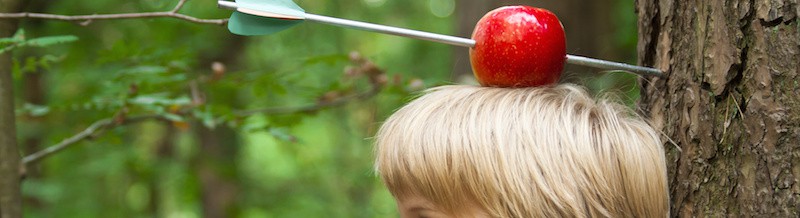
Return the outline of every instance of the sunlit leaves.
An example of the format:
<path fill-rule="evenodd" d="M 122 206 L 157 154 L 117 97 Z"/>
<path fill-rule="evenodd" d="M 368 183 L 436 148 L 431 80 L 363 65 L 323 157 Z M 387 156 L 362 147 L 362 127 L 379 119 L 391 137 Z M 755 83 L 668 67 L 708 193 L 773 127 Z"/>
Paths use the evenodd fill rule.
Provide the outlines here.
<path fill-rule="evenodd" d="M 48 54 L 40 57 L 32 56 L 26 57 L 25 59 L 21 60 L 17 58 L 13 58 L 13 62 L 12 71 L 15 78 L 19 78 L 21 76 L 26 73 L 30 73 L 35 72 L 41 69 L 46 70 L 51 68 L 52 64 L 63 61 L 65 56 L 57 56 Z"/>
<path fill-rule="evenodd" d="M 0 54 L 16 49 L 27 47 L 46 47 L 54 45 L 72 42 L 79 40 L 76 36 L 69 35 L 55 36 L 49 36 L 27 39 L 24 29 L 19 29 L 14 36 L 7 38 L 0 38 Z"/>
<path fill-rule="evenodd" d="M 192 101 L 189 97 L 185 96 L 172 97 L 169 93 L 156 93 L 152 94 L 139 95 L 134 97 L 128 100 L 127 102 L 135 106 L 140 106 L 152 112 L 163 115 L 166 118 L 173 121 L 183 121 L 183 118 L 174 114 L 180 110 L 180 108 L 189 106 L 192 102 Z"/>
<path fill-rule="evenodd" d="M 16 111 L 17 115 L 22 115 L 22 114 L 33 117 L 40 117 L 45 115 L 49 113 L 51 109 L 47 106 L 30 104 L 31 103 L 25 103 L 22 108 Z"/>
<path fill-rule="evenodd" d="M 278 139 L 282 141 L 289 142 L 297 142 L 297 138 L 295 136 L 291 135 L 290 131 L 286 128 L 269 128 L 268 130 L 269 134 Z"/>
<path fill-rule="evenodd" d="M 203 186 L 198 167 L 204 165 L 227 172 L 238 171 L 238 177 L 231 178 L 240 188 L 233 217 L 254 214 L 270 217 L 378 217 L 392 213 L 393 203 L 384 191 L 381 203 L 370 202 L 373 191 L 381 189 L 371 172 L 369 130 L 419 88 L 418 76 L 428 84 L 447 79 L 450 49 L 445 46 L 315 24 L 302 25 L 284 33 L 262 37 L 235 37 L 222 27 L 198 25 L 171 19 L 136 20 L 97 22 L 85 27 L 63 22 L 43 22 L 38 26 L 22 22 L 29 36 L 75 35 L 81 39 L 67 44 L 54 44 L 42 50 L 37 47 L 14 50 L 18 102 L 24 102 L 26 73 L 37 72 L 42 74 L 46 100 L 40 105 L 22 103 L 17 106 L 22 125 L 32 125 L 19 134 L 42 139 L 40 146 L 50 145 L 81 131 L 94 121 L 111 117 L 130 118 L 140 115 L 158 115 L 158 119 L 114 128 L 42 162 L 42 178 L 26 178 L 25 194 L 43 205 L 26 204 L 30 217 L 142 217 L 199 216 L 202 212 Z M 429 1 L 409 2 L 386 1 L 385 7 L 366 7 L 357 1 L 307 1 L 302 3 L 320 14 L 391 24 L 418 29 L 436 30 L 448 24 L 447 20 L 433 17 L 428 9 Z M 347 74 L 348 51 L 360 51 L 386 71 L 386 85 L 378 95 L 312 111 L 292 112 L 298 108 L 330 101 L 371 90 L 370 81 L 363 75 Z M 176 1 L 99 1 L 86 2 L 55 1 L 45 12 L 67 14 L 155 11 L 171 8 Z M 240 150 L 232 159 L 208 163 L 198 130 L 205 127 L 236 132 L 219 140 L 226 149 Z M 214 7 L 217 2 L 189 1 L 182 13 L 217 18 L 227 17 L 231 12 Z M 388 211 L 374 212 L 374 204 L 385 204 Z M 264 110 L 282 112 L 245 114 L 241 111 Z"/>

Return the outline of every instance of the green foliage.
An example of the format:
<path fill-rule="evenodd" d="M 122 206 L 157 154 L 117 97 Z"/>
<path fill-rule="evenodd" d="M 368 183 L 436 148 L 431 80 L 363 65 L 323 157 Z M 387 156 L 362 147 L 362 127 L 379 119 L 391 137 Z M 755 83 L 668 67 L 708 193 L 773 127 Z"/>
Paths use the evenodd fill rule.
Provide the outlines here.
<path fill-rule="evenodd" d="M 25 33 L 24 29 L 19 29 L 14 36 L 7 38 L 0 38 L 0 46 L 3 46 L 0 49 L 0 54 L 8 52 L 14 49 L 26 47 L 46 47 L 54 45 L 67 43 L 76 41 L 79 39 L 75 36 L 70 35 L 56 36 L 50 36 L 35 38 L 27 39 Z"/>
<path fill-rule="evenodd" d="M 211 206 L 225 207 L 225 217 L 396 217 L 394 202 L 372 171 L 371 137 L 379 123 L 425 84 L 441 83 L 449 79 L 450 47 L 432 43 L 308 23 L 271 36 L 242 38 L 229 33 L 224 27 L 196 24 L 169 18 L 91 21 L 86 27 L 65 22 L 25 20 L 19 25 L 27 30 L 2 41 L 3 51 L 13 53 L 20 141 L 31 141 L 22 148 L 26 155 L 56 143 L 81 131 L 95 121 L 112 117 L 121 121 L 143 115 L 158 115 L 158 119 L 123 125 L 98 133 L 92 140 L 82 142 L 41 162 L 25 180 L 23 194 L 36 203 L 26 203 L 26 215 L 30 217 L 200 217 Z M 305 1 L 302 6 L 314 13 L 436 31 L 452 24 L 452 17 L 439 18 L 430 12 L 428 2 L 390 3 L 376 5 L 354 0 L 336 1 Z M 100 0 L 90 2 L 56 1 L 44 7 L 43 12 L 57 14 L 99 14 L 170 10 L 176 1 L 132 1 Z M 367 75 L 353 71 L 360 64 L 351 62 L 348 53 L 357 51 L 385 71 L 388 83 L 373 97 L 351 99 L 342 104 L 310 110 L 299 109 L 370 92 L 372 86 Z M 212 1 L 189 1 L 180 12 L 203 18 L 226 18 L 232 12 L 218 9 Z M 228 206 L 204 204 L 204 197 L 227 200 Z M 34 103 L 28 95 L 38 92 L 45 101 Z M 39 75 L 40 91 L 31 85 L 33 75 Z M 25 35 L 47 36 L 26 40 Z M 32 5 L 45 3 L 35 0 Z M 264 113 L 245 113 L 260 110 Z"/>
<path fill-rule="evenodd" d="M 35 117 L 41 117 L 46 115 L 50 112 L 50 108 L 46 106 L 30 104 L 31 103 L 27 103 L 23 105 L 21 109 L 17 110 L 17 116 L 19 116 L 23 114 L 28 116 Z"/>
<path fill-rule="evenodd" d="M 450 46 L 311 23 L 307 23 L 270 36 L 242 37 L 231 34 L 225 27 L 197 24 L 170 18 L 139 19 L 89 22 L 86 26 L 66 22 L 23 20 L 15 37 L 0 39 L 1 52 L 12 53 L 20 137 L 25 155 L 49 146 L 81 131 L 95 121 L 112 117 L 121 122 L 142 115 L 157 115 L 158 119 L 121 125 L 97 134 L 93 137 L 49 158 L 32 168 L 24 183 L 26 216 L 33 217 L 201 217 L 210 207 L 224 207 L 224 217 L 396 217 L 395 204 L 372 170 L 372 138 L 378 125 L 392 112 L 427 86 L 448 83 L 453 66 Z M 453 1 L 338 0 L 297 2 L 309 12 L 448 34 L 454 31 Z M 113 0 L 79 1 L 55 1 L 33 0 L 28 5 L 43 5 L 41 12 L 57 14 L 102 14 L 170 10 L 177 1 Z M 385 71 L 386 84 L 373 97 L 353 98 L 342 104 L 303 110 L 372 91 L 370 76 L 358 71 L 360 64 L 349 60 L 350 51 L 356 51 Z M 189 1 L 180 12 L 201 18 L 227 18 L 232 12 L 218 9 L 215 1 Z M 613 77 L 605 83 L 615 84 Z"/>
<path fill-rule="evenodd" d="M 26 57 L 23 62 L 15 58 L 14 65 L 11 67 L 15 77 L 20 77 L 22 74 L 35 72 L 40 69 L 47 70 L 51 68 L 52 64 L 59 62 L 63 60 L 63 56 L 59 57 L 52 55 L 45 55 L 41 57 L 30 56 Z"/>

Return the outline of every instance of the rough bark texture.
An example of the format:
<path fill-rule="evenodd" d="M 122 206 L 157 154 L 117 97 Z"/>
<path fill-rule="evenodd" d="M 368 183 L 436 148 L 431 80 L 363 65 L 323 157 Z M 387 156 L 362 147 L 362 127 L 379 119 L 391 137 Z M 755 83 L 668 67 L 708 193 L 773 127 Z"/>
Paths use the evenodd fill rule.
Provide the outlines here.
<path fill-rule="evenodd" d="M 643 98 L 641 104 L 644 112 L 652 118 L 655 126 L 674 142 L 666 142 L 673 216 L 688 217 L 800 217 L 800 123 L 798 75 L 800 66 L 800 27 L 797 20 L 800 9 L 797 0 L 711 0 L 707 1 L 657 0 L 637 0 L 636 5 L 639 22 L 639 56 L 641 64 L 667 70 L 668 78 L 643 80 Z"/>
<path fill-rule="evenodd" d="M 20 157 L 16 140 L 16 132 L 13 87 L 11 71 L 12 66 L 11 61 L 11 57 L 8 53 L 0 56 L 0 217 L 5 218 L 13 218 L 22 216 L 19 169 Z M 16 20 L 0 20 L 0 38 L 8 37 L 14 34 L 16 30 Z M 18 10 L 22 1 L 14 0 L 0 0 L 0 12 L 4 13 L 9 12 L 14 12 Z"/>

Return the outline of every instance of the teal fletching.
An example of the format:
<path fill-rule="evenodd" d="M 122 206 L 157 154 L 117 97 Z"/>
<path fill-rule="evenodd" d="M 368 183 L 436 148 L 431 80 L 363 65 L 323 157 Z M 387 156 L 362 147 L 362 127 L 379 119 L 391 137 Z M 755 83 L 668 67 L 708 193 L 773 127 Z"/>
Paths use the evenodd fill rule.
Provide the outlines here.
<path fill-rule="evenodd" d="M 234 12 L 229 21 L 228 26 L 229 31 L 235 34 L 249 36 L 271 34 L 282 31 L 303 22 L 303 20 L 290 20 L 274 18 L 269 18 L 252 15 L 238 12 Z"/>
<path fill-rule="evenodd" d="M 228 29 L 234 34 L 250 36 L 257 35 L 264 35 L 276 33 L 289 28 L 302 22 L 302 19 L 288 19 L 265 17 L 235 11 L 232 15 L 228 23 Z M 265 12 L 284 16 L 293 17 L 304 18 L 305 14 L 304 10 L 297 5 L 291 0 L 238 0 L 237 4 L 240 9 L 246 9 L 249 11 Z"/>
<path fill-rule="evenodd" d="M 288 15 L 294 17 L 304 17 L 305 13 L 303 9 L 296 4 L 291 0 L 237 0 L 236 2 L 239 8 L 244 8 L 259 11 L 266 12 L 283 15 Z"/>

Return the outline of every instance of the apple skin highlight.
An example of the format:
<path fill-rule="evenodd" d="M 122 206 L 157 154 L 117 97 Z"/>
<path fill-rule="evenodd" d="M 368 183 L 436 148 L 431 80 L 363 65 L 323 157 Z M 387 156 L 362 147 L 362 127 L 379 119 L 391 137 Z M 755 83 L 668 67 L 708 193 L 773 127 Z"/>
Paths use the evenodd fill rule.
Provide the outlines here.
<path fill-rule="evenodd" d="M 527 6 L 508 6 L 496 9 L 486 14 L 477 24 L 472 36 L 476 43 L 469 53 L 474 74 L 481 85 L 495 87 L 528 87 L 554 84 L 559 81 L 566 59 L 566 44 L 565 35 L 562 24 L 552 12 L 544 9 Z"/>

